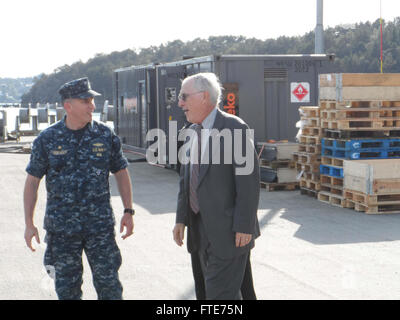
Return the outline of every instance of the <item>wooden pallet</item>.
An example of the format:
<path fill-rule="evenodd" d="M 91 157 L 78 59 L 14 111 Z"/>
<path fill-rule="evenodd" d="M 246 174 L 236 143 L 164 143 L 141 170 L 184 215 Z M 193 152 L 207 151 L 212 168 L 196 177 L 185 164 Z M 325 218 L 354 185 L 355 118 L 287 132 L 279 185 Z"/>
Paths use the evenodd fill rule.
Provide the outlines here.
<path fill-rule="evenodd" d="M 314 136 L 321 137 L 322 135 L 322 129 L 321 127 L 317 127 L 305 126 L 301 128 L 301 134 L 307 136 Z"/>
<path fill-rule="evenodd" d="M 334 110 L 347 109 L 352 108 L 350 109 L 363 108 L 396 108 L 400 107 L 400 101 L 396 101 L 374 100 L 365 101 L 355 100 L 350 100 L 339 102 L 335 100 L 320 100 L 320 114 L 324 110 Z"/>
<path fill-rule="evenodd" d="M 330 176 L 324 175 L 320 175 L 320 178 L 321 184 L 328 185 L 332 186 L 343 187 L 343 178 L 341 178 Z"/>
<path fill-rule="evenodd" d="M 400 205 L 400 194 L 373 195 L 371 195 L 352 190 L 348 189 L 344 189 L 344 197 L 349 200 L 362 204 L 365 206 L 389 205 Z"/>
<path fill-rule="evenodd" d="M 300 117 L 303 123 L 303 126 L 312 127 L 320 127 L 320 117 L 316 118 Z"/>
<path fill-rule="evenodd" d="M 294 152 L 293 155 L 293 160 L 298 163 L 307 164 L 315 164 L 320 163 L 320 155 L 318 154 L 307 153 L 301 152 Z"/>
<path fill-rule="evenodd" d="M 400 148 L 400 138 L 389 138 L 375 139 L 377 138 L 371 139 L 334 139 L 326 138 L 322 140 L 322 148 L 330 149 L 335 150 L 333 149 L 346 151 L 348 150 L 361 151 L 364 149 L 387 149 Z"/>
<path fill-rule="evenodd" d="M 366 88 L 377 86 L 385 88 L 386 87 L 398 86 L 400 79 L 400 75 L 396 73 L 331 73 L 326 74 L 319 74 L 319 82 L 321 87 L 332 87 L 336 88 L 355 87 L 368 87 Z"/>
<path fill-rule="evenodd" d="M 358 101 L 347 101 L 339 103 L 337 103 L 336 109 L 360 108 L 381 108 L 386 109 L 399 108 L 400 106 L 400 101 L 394 101 L 378 100 L 360 101 L 356 100 Z"/>
<path fill-rule="evenodd" d="M 320 191 L 308 189 L 303 187 L 300 187 L 300 194 L 303 195 L 312 196 L 310 197 L 318 198 L 318 192 Z"/>
<path fill-rule="evenodd" d="M 320 100 L 319 107 L 320 105 L 320 113 L 324 110 L 331 110 L 336 109 L 337 102 L 334 100 Z"/>
<path fill-rule="evenodd" d="M 344 208 L 353 208 L 354 206 L 352 202 L 348 201 L 341 195 L 339 195 L 324 191 L 320 191 L 318 194 L 318 200 L 322 202 L 328 203 L 332 205 Z"/>
<path fill-rule="evenodd" d="M 311 190 L 319 191 L 321 189 L 321 185 L 320 182 L 314 181 L 309 179 L 301 178 L 299 182 L 299 184 L 301 188 L 305 188 Z"/>
<path fill-rule="evenodd" d="M 319 99 L 321 100 L 354 101 L 400 101 L 400 89 L 399 85 L 400 81 L 400 75 L 395 73 L 386 74 L 378 73 L 339 73 L 335 74 L 321 74 L 319 77 Z"/>
<path fill-rule="evenodd" d="M 320 191 L 328 192 L 328 193 L 340 196 L 344 196 L 343 190 L 343 186 L 341 186 L 330 184 L 321 183 L 320 186 Z"/>
<path fill-rule="evenodd" d="M 312 154 L 320 154 L 321 152 L 321 144 L 316 145 L 306 144 L 299 144 L 299 152 L 304 152 Z"/>
<path fill-rule="evenodd" d="M 343 167 L 343 163 L 344 159 L 331 157 L 325 156 L 321 156 L 321 164 L 334 166 Z"/>
<path fill-rule="evenodd" d="M 298 182 L 282 183 L 272 183 L 260 182 L 260 187 L 264 189 L 266 189 L 266 191 L 291 191 L 295 190 L 299 188 L 299 184 Z"/>
<path fill-rule="evenodd" d="M 367 214 L 391 214 L 400 213 L 400 204 L 394 205 L 386 205 L 388 204 L 382 205 L 370 206 L 366 206 L 360 203 L 356 203 L 352 202 L 354 203 L 354 208 L 356 211 L 363 212 Z M 348 201 L 351 202 L 353 201 Z"/>
<path fill-rule="evenodd" d="M 324 138 L 337 139 L 341 139 L 364 138 L 395 138 L 400 137 L 400 130 L 363 130 L 359 131 L 355 130 L 346 131 L 344 130 L 333 129 L 323 128 L 323 134 Z"/>
<path fill-rule="evenodd" d="M 326 129 L 351 130 L 400 130 L 400 120 L 397 116 L 396 118 L 383 118 L 377 119 L 367 118 L 369 119 L 361 118 L 355 118 L 351 120 L 345 119 L 347 120 L 321 120 L 321 127 Z"/>
<path fill-rule="evenodd" d="M 302 144 L 316 145 L 321 144 L 321 137 L 317 136 L 312 136 L 300 135 L 299 138 L 299 143 Z"/>
<path fill-rule="evenodd" d="M 305 171 L 303 172 L 319 173 L 320 167 L 319 163 L 308 164 L 296 163 L 296 169 L 298 172 Z"/>
<path fill-rule="evenodd" d="M 320 116 L 319 111 L 319 106 L 301 106 L 303 107 L 299 107 L 299 111 L 301 116 L 309 118 L 317 118 Z"/>
<path fill-rule="evenodd" d="M 376 119 L 395 118 L 400 116 L 400 108 L 396 107 L 396 108 L 385 109 L 381 108 L 382 109 L 376 108 L 353 108 L 338 110 L 327 110 L 321 111 L 321 119 L 328 120 L 344 120 L 348 119 L 350 120 L 359 118 L 360 119 Z"/>
<path fill-rule="evenodd" d="M 303 171 L 301 177 L 302 178 L 309 180 L 315 181 L 316 182 L 320 182 L 320 175 L 319 173 L 307 172 Z"/>

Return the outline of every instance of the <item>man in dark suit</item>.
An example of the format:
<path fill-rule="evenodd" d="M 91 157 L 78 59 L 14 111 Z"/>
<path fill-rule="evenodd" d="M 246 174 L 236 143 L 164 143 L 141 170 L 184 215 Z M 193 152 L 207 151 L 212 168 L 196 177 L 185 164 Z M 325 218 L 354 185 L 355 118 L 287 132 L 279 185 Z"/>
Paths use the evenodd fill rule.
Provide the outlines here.
<path fill-rule="evenodd" d="M 190 255 L 191 255 L 191 263 L 194 282 L 196 300 L 206 300 L 205 285 L 204 278 L 199 255 L 197 251 L 192 251 Z M 243 300 L 257 300 L 256 292 L 254 288 L 250 258 L 250 253 L 247 260 L 244 276 L 240 291 Z M 184 126 L 179 130 L 178 135 L 179 137 L 180 132 L 188 128 L 193 124 L 186 122 Z M 185 141 L 178 140 L 178 146 L 177 150 L 179 151 Z M 180 162 L 178 161 L 176 170 L 179 175 L 180 172 Z"/>
<path fill-rule="evenodd" d="M 203 272 L 207 299 L 241 299 L 240 290 L 250 250 L 254 247 L 254 239 L 260 235 L 257 213 L 259 198 L 260 179 L 258 161 L 253 142 L 249 134 L 249 127 L 239 118 L 219 110 L 217 106 L 221 98 L 221 86 L 214 73 L 201 73 L 188 77 L 183 81 L 179 100 L 179 105 L 185 113 L 187 120 L 193 124 L 187 131 L 188 142 L 180 155 L 181 167 L 176 222 L 173 232 L 174 240 L 180 247 L 183 243 L 185 226 L 188 226 L 187 243 L 189 252 L 198 254 Z M 186 156 L 189 161 L 181 160 Z"/>

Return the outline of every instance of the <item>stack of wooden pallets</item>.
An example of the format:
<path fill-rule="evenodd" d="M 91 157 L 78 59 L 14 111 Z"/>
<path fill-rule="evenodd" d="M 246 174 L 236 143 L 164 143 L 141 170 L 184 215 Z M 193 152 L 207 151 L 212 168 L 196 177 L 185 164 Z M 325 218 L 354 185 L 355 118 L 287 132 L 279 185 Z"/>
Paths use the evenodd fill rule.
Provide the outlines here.
<path fill-rule="evenodd" d="M 321 161 L 321 143 L 322 131 L 320 125 L 320 108 L 317 106 L 304 106 L 299 108 L 301 127 L 298 135 L 299 147 L 298 151 L 293 154 L 294 161 L 296 162 L 296 169 L 298 173 L 301 194 L 305 194 L 311 196 L 316 197 L 320 189 L 320 181 L 319 168 Z"/>
<path fill-rule="evenodd" d="M 400 187 L 398 196 L 395 188 L 382 188 L 378 191 L 373 188 L 362 188 L 359 184 L 362 180 L 364 185 L 376 183 L 367 174 L 370 170 L 374 171 L 377 166 L 387 167 L 400 162 L 400 74 L 329 74 L 320 76 L 320 123 L 323 131 L 320 172 L 321 176 L 321 189 L 318 195 L 319 200 L 343 207 L 353 208 L 367 213 L 400 212 Z M 358 160 L 366 161 L 369 169 L 359 172 L 358 169 L 361 165 Z M 392 177 L 391 183 L 400 184 L 400 174 Z"/>
<path fill-rule="evenodd" d="M 259 155 L 261 180 L 260 187 L 264 188 L 268 191 L 287 190 L 291 191 L 292 190 L 298 189 L 299 183 L 296 179 L 296 173 L 295 164 L 293 160 L 293 152 L 297 150 L 298 146 L 298 143 L 282 142 L 271 142 L 267 143 L 258 143 L 257 148 Z"/>

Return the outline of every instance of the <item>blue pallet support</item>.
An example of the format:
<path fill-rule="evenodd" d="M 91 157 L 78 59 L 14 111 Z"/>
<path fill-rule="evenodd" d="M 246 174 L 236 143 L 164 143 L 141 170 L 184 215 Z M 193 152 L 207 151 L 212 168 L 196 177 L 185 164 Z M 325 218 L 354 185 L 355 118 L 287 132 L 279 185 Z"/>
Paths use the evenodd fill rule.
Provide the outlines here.
<path fill-rule="evenodd" d="M 322 143 L 322 147 L 327 147 L 332 148 L 350 150 L 367 149 L 371 149 L 378 148 L 376 149 L 400 148 L 400 139 L 361 139 L 351 140 L 331 139 L 327 139 L 323 138 L 321 141 Z"/>
<path fill-rule="evenodd" d="M 396 158 L 400 158 L 400 148 L 378 149 L 367 149 L 351 150 L 337 149 L 333 148 L 323 147 L 321 151 L 321 156 L 328 156 L 337 158 L 352 159 L 379 159 Z"/>
<path fill-rule="evenodd" d="M 322 139 L 322 146 L 321 155 L 339 158 L 350 159 L 377 159 L 400 158 L 400 139 L 372 139 L 344 140 Z"/>
<path fill-rule="evenodd" d="M 326 175 L 335 177 L 339 178 L 343 178 L 344 177 L 343 168 L 339 167 L 332 166 L 326 165 L 320 165 L 320 173 Z"/>

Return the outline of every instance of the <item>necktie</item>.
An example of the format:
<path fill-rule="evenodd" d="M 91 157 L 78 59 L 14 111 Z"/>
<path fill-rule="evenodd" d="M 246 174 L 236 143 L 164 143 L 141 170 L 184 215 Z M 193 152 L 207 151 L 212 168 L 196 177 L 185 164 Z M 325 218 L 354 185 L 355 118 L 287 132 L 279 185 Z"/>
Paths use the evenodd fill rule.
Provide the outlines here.
<path fill-rule="evenodd" d="M 190 179 L 190 194 L 189 198 L 190 202 L 190 205 L 194 213 L 198 213 L 199 211 L 199 203 L 198 198 L 197 191 L 199 176 L 200 163 L 201 153 L 201 132 L 202 126 L 197 124 L 194 128 L 196 132 L 197 136 L 197 161 L 193 161 Z M 192 151 L 193 153 L 193 148 Z"/>

